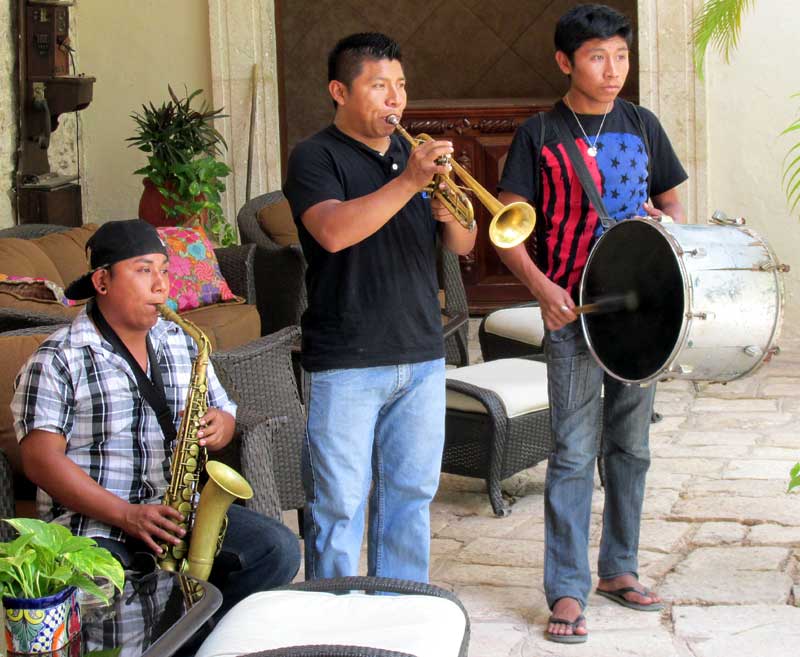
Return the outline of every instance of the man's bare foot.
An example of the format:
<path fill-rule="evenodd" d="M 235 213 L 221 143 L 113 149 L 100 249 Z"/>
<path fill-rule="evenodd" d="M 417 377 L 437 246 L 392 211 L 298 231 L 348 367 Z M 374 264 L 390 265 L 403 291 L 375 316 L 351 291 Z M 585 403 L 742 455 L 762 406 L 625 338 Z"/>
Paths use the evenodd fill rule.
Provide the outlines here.
<path fill-rule="evenodd" d="M 584 636 L 588 634 L 585 619 L 581 620 L 578 625 L 574 627 L 574 632 L 572 625 L 583 612 L 579 603 L 576 599 L 568 597 L 564 597 L 557 600 L 553 608 L 551 618 L 558 619 L 563 619 L 571 624 L 552 622 L 548 624 L 547 632 L 552 636 L 564 636 L 575 635 Z"/>
<path fill-rule="evenodd" d="M 607 579 L 599 579 L 597 587 L 598 592 L 613 593 L 622 589 L 628 588 L 635 589 L 623 593 L 614 599 L 621 604 L 624 604 L 623 600 L 632 603 L 632 608 L 662 608 L 662 599 L 655 593 L 643 586 L 632 573 L 627 573 L 616 577 Z"/>

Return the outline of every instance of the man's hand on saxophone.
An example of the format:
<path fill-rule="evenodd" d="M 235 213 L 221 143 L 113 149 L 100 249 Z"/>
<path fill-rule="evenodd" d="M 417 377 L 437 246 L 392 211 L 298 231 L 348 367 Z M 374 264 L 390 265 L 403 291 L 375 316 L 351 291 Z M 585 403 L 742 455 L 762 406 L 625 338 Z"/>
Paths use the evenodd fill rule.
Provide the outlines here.
<path fill-rule="evenodd" d="M 235 425 L 235 418 L 230 414 L 218 408 L 209 408 L 200 421 L 200 427 L 197 434 L 200 446 L 205 447 L 211 452 L 216 452 L 228 445 L 233 438 Z"/>
<path fill-rule="evenodd" d="M 182 514 L 174 508 L 161 504 L 133 504 L 127 503 L 122 518 L 118 525 L 127 535 L 140 540 L 157 554 L 163 553 L 159 543 L 169 542 L 178 545 L 181 541 L 186 532 L 177 524 L 184 520 Z"/>

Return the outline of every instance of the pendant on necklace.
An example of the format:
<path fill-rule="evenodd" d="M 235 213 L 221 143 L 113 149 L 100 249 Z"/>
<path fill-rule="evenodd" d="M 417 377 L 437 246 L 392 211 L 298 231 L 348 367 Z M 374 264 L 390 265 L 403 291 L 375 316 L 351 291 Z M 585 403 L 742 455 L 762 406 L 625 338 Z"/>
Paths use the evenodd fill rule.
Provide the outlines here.
<path fill-rule="evenodd" d="M 593 158 L 597 156 L 598 150 L 596 147 L 592 146 L 587 149 L 587 153 L 590 157 L 594 157 Z"/>

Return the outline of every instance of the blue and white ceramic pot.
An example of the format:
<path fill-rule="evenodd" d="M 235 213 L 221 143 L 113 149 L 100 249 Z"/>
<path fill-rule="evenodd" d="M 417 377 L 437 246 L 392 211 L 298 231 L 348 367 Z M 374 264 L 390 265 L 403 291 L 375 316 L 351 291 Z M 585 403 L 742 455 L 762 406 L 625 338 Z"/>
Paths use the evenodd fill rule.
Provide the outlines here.
<path fill-rule="evenodd" d="M 4 597 L 2 601 L 5 612 L 4 623 L 6 649 L 10 653 L 34 654 L 56 652 L 80 636 L 81 620 L 76 587 L 69 587 L 54 595 L 35 599 Z"/>

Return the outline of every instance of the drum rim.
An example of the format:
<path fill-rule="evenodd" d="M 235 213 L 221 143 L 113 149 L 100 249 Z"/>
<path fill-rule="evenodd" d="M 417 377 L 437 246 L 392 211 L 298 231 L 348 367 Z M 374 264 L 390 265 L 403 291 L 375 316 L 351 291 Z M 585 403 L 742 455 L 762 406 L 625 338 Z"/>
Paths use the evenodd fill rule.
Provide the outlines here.
<path fill-rule="evenodd" d="M 681 326 L 673 349 L 659 369 L 651 375 L 638 379 L 628 379 L 612 371 L 601 360 L 596 351 L 587 326 L 587 319 L 585 315 L 580 316 L 581 328 L 588 348 L 596 363 L 608 374 L 613 378 L 627 384 L 637 384 L 645 387 L 665 378 L 669 378 L 669 373 L 682 349 L 688 334 L 690 320 L 686 317 L 692 307 L 693 291 L 682 256 L 683 251 L 675 238 L 660 221 L 647 218 L 630 218 L 619 222 L 603 233 L 592 248 L 588 257 L 581 276 L 579 291 L 579 304 L 588 303 L 584 296 L 587 273 L 600 243 L 616 228 L 625 224 L 629 225 L 633 222 L 644 224 L 660 233 L 665 239 L 678 265 L 681 275 L 684 303 L 681 320 Z"/>

